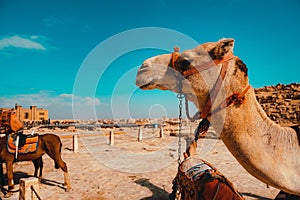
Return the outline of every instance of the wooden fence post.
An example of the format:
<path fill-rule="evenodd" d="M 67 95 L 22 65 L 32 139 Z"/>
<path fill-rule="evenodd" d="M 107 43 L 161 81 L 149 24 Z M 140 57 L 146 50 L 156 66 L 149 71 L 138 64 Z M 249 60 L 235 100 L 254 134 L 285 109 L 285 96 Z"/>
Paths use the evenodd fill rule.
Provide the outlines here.
<path fill-rule="evenodd" d="M 74 153 L 78 153 L 79 152 L 78 145 L 78 134 L 74 134 L 76 135 L 73 135 L 73 149 Z"/>
<path fill-rule="evenodd" d="M 114 146 L 114 131 L 110 131 L 109 134 L 109 145 Z"/>
<path fill-rule="evenodd" d="M 141 142 L 142 142 L 142 127 L 140 127 L 138 133 L 138 141 Z"/>
<path fill-rule="evenodd" d="M 35 177 L 30 177 L 28 178 L 21 178 L 20 180 L 19 189 L 20 187 L 19 196 L 19 200 L 38 200 L 41 198 L 38 196 L 39 190 L 39 179 Z"/>
<path fill-rule="evenodd" d="M 160 138 L 164 138 L 164 131 L 163 127 L 160 127 Z"/>

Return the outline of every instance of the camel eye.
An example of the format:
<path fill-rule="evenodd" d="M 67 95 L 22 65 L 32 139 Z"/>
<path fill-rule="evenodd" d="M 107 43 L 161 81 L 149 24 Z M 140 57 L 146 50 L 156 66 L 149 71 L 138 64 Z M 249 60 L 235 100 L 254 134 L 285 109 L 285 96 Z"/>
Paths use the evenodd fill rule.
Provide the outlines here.
<path fill-rule="evenodd" d="M 181 66 L 186 66 L 190 65 L 190 62 L 187 60 L 183 60 L 181 64 L 183 65 Z"/>

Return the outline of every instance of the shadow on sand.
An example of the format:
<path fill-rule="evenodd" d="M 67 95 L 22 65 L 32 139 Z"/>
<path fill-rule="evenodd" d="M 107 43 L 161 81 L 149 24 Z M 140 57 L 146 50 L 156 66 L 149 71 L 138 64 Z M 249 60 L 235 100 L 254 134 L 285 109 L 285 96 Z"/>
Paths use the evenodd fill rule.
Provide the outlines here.
<path fill-rule="evenodd" d="M 1 178 L 0 177 L 1 181 L 0 186 L 1 188 L 1 192 L 4 196 L 4 198 L 7 194 L 7 187 L 4 187 L 8 185 L 8 183 L 7 174 L 5 174 L 1 173 L 3 174 Z M 13 175 L 14 180 L 13 178 L 15 184 L 19 184 L 20 179 L 22 178 L 26 178 L 30 177 L 27 173 L 21 172 L 17 171 L 19 172 L 14 172 Z M 12 190 L 13 193 L 18 192 L 19 192 L 19 189 L 14 188 L 16 189 Z M 0 198 L 1 200 L 1 196 Z"/>
<path fill-rule="evenodd" d="M 63 183 L 52 180 L 42 178 L 41 181 L 41 183 L 49 186 L 55 186 L 64 190 L 65 190 L 64 184 Z"/>
<path fill-rule="evenodd" d="M 243 193 L 241 194 L 245 197 L 250 197 L 261 200 L 274 200 L 272 199 L 260 196 L 255 194 L 249 193 Z"/>
<path fill-rule="evenodd" d="M 149 179 L 142 178 L 134 181 L 135 183 L 147 188 L 152 192 L 152 196 L 143 198 L 139 200 L 169 200 L 169 194 L 168 192 L 153 184 L 149 181 Z"/>
<path fill-rule="evenodd" d="M 22 172 L 18 171 L 13 173 L 14 181 L 15 185 L 20 183 L 20 179 L 25 178 L 34 177 L 31 175 L 27 175 L 29 174 Z M 46 185 L 59 187 L 60 188 L 64 190 L 65 190 L 64 184 L 53 180 L 51 180 L 42 178 L 41 183 Z M 2 187 L 9 185 L 8 184 L 7 174 L 3 174 L 3 176 L 1 180 L 1 190 L 3 194 L 6 190 Z M 14 191 L 17 192 L 19 191 L 18 187 L 16 187 Z"/>
<path fill-rule="evenodd" d="M 142 178 L 137 180 L 136 179 L 135 183 L 147 188 L 152 192 L 152 196 L 143 198 L 139 200 L 169 200 L 169 194 L 168 192 L 153 184 L 147 179 Z M 255 194 L 249 193 L 243 193 L 241 194 L 245 197 L 251 197 L 260 200 L 272 200 L 272 199 L 261 196 Z M 293 200 L 295 199 L 290 199 Z M 298 200 L 297 198 L 296 200 Z"/>
<path fill-rule="evenodd" d="M 28 174 L 23 172 L 17 171 L 18 172 L 13 172 L 13 179 L 15 184 L 19 184 L 20 179 L 24 178 L 33 177 L 29 175 Z M 1 181 L 1 185 L 3 186 L 8 185 L 8 183 L 7 174 L 3 174 L 2 180 Z"/>
<path fill-rule="evenodd" d="M 272 199 L 263 197 L 250 193 L 243 193 L 242 192 L 243 196 L 253 197 L 260 200 L 274 200 Z M 285 198 L 283 199 L 286 200 L 300 200 L 300 197 L 294 195 L 290 195 Z"/>

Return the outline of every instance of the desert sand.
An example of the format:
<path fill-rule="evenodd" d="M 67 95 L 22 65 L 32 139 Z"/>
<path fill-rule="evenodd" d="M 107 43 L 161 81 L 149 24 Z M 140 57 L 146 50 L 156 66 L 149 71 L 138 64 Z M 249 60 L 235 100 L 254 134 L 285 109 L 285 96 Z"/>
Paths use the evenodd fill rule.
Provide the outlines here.
<path fill-rule="evenodd" d="M 126 200 L 167 200 L 172 187 L 172 181 L 177 172 L 178 146 L 178 137 L 170 136 L 167 134 L 162 138 L 159 137 L 159 129 L 151 128 L 144 128 L 142 142 L 137 142 L 138 128 L 127 128 L 120 131 L 116 130 L 114 145 L 109 145 L 108 131 L 89 132 L 52 132 L 61 136 L 63 145 L 62 152 L 62 157 L 68 166 L 71 183 L 72 188 L 70 192 L 65 192 L 63 185 L 63 173 L 61 169 L 55 169 L 53 160 L 46 155 L 43 156 L 44 164 L 42 184 L 41 182 L 39 194 L 42 200 L 58 199 L 65 200 L 73 199 Z M 269 187 L 246 172 L 228 151 L 222 141 L 218 139 L 208 138 L 202 138 L 198 142 L 197 156 L 211 163 L 228 178 L 232 181 L 238 190 L 247 199 L 273 199 L 279 191 L 275 188 Z M 20 178 L 25 178 L 33 175 L 34 169 L 32 162 L 14 163 L 15 187 L 16 191 L 19 187 L 18 183 Z M 79 134 L 79 153 L 72 152 L 73 147 L 72 137 L 67 137 L 74 134 Z M 19 193 L 15 192 L 8 200 L 14 200 L 19 198 Z M 186 142 L 185 138 L 182 138 L 182 149 L 185 149 Z M 0 197 L 3 198 L 2 192 Z M 5 168 L 4 172 L 6 176 Z"/>

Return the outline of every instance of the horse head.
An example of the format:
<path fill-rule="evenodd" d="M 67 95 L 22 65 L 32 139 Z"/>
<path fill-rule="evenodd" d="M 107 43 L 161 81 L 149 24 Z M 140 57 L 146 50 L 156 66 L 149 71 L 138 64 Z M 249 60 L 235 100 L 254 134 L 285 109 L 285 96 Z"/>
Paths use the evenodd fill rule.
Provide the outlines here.
<path fill-rule="evenodd" d="M 9 129 L 11 131 L 15 132 L 21 130 L 23 128 L 23 124 L 17 117 L 17 115 L 15 111 L 13 110 L 3 110 L 5 111 L 0 111 L 0 127 L 4 127 Z"/>

